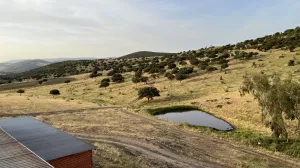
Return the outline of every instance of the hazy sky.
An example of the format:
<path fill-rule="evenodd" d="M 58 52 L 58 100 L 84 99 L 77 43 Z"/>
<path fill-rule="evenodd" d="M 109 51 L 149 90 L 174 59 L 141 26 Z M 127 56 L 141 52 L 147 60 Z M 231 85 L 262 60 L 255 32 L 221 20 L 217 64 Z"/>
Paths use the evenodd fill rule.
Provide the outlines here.
<path fill-rule="evenodd" d="M 300 25 L 300 0 L 184 0 L 0 0 L 0 61 L 19 59 L 68 57 L 96 57 L 119 56 L 129 53 L 142 50 L 173 52 L 199 48 L 211 45 L 218 45 L 242 41 L 246 39 L 253 38 L 295 27 Z"/>

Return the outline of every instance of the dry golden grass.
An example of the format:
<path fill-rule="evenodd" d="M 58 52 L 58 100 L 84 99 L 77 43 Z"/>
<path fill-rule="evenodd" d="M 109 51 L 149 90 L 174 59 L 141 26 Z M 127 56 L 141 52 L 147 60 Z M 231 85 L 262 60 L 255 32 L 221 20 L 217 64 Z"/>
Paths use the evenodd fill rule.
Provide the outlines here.
<path fill-rule="evenodd" d="M 89 103 L 88 102 L 83 104 L 79 101 L 69 101 L 62 99 L 54 99 L 53 97 L 37 96 L 31 96 L 24 94 L 21 97 L 19 94 L 15 93 L 10 93 L 8 94 L 0 94 L 0 115 L 7 114 L 23 114 L 25 115 L 29 113 L 54 112 L 52 111 L 56 111 L 73 110 L 99 107 L 98 106 L 97 104 Z"/>
<path fill-rule="evenodd" d="M 126 74 L 126 82 L 119 84 L 112 84 L 107 89 L 99 88 L 99 83 L 104 77 L 93 79 L 88 78 L 88 74 L 74 76 L 79 80 L 68 84 L 61 84 L 49 86 L 43 86 L 36 88 L 26 89 L 25 95 L 20 97 L 28 97 L 33 100 L 36 97 L 40 97 L 39 101 L 43 101 L 47 102 L 48 100 L 61 101 L 62 104 L 69 103 L 75 105 L 61 105 L 67 108 L 83 108 L 88 102 L 97 104 L 101 106 L 108 105 L 120 105 L 127 106 L 142 111 L 147 108 L 176 105 L 189 105 L 192 103 L 211 113 L 228 121 L 239 128 L 244 128 L 269 135 L 272 133 L 264 125 L 261 121 L 259 108 L 256 101 L 250 96 L 241 98 L 238 91 L 243 79 L 243 75 L 247 73 L 258 73 L 262 71 L 268 74 L 279 73 L 285 77 L 289 74 L 295 79 L 299 79 L 299 73 L 294 72 L 300 69 L 298 65 L 294 66 L 287 66 L 288 61 L 294 59 L 297 63 L 296 52 L 293 53 L 279 50 L 266 53 L 260 52 L 261 56 L 254 60 L 247 61 L 235 60 L 230 62 L 228 73 L 218 71 L 210 73 L 199 73 L 188 79 L 181 82 L 177 81 L 169 81 L 163 77 L 158 78 L 155 85 L 161 92 L 161 97 L 156 97 L 151 103 L 146 103 L 146 100 L 141 100 L 133 104 L 128 104 L 137 98 L 137 89 L 146 85 L 142 84 L 133 84 L 130 77 L 134 74 Z M 48 92 L 52 89 L 59 89 L 62 94 L 54 99 Z M 3 94 L 14 95 L 15 90 L 3 92 Z M 257 68 L 252 67 L 252 62 L 256 62 Z M 49 109 L 60 105 L 48 105 Z M 218 99 L 214 103 L 206 100 Z M 41 108 L 37 103 L 34 108 Z M 222 108 L 217 108 L 216 105 L 222 105 Z M 222 76 L 223 80 L 221 82 L 219 77 Z M 284 55 L 284 59 L 278 57 Z"/>
<path fill-rule="evenodd" d="M 133 73 L 126 74 L 126 79 L 125 83 L 117 84 L 111 84 L 107 89 L 99 88 L 100 81 L 107 76 L 100 77 L 93 79 L 88 78 L 88 74 L 73 76 L 77 80 L 68 84 L 58 84 L 25 89 L 26 93 L 21 96 L 14 90 L 0 92 L 0 114 L 22 114 L 40 112 L 62 111 L 66 110 L 87 109 L 81 112 L 71 115 L 67 113 L 55 115 L 40 115 L 37 118 L 65 131 L 80 133 L 90 133 L 94 135 L 107 135 L 119 137 L 128 137 L 150 141 L 155 141 L 152 143 L 168 147 L 175 152 L 187 155 L 193 148 L 191 140 L 187 138 L 181 137 L 180 133 L 172 130 L 173 126 L 183 128 L 177 124 L 159 121 L 163 126 L 156 123 L 157 119 L 151 118 L 152 122 L 147 123 L 143 118 L 133 118 L 132 116 L 113 109 L 89 111 L 89 108 L 112 105 L 120 105 L 140 112 L 144 112 L 149 108 L 178 105 L 196 105 L 202 109 L 228 121 L 239 129 L 248 130 L 255 133 L 270 136 L 271 132 L 261 121 L 260 109 L 256 101 L 249 95 L 241 98 L 238 90 L 243 80 L 243 76 L 247 73 L 259 73 L 263 71 L 268 74 L 277 73 L 283 74 L 283 77 L 292 76 L 294 80 L 299 80 L 300 72 L 297 72 L 299 65 L 291 66 L 287 66 L 289 60 L 293 59 L 297 62 L 296 52 L 292 53 L 285 51 L 273 51 L 266 53 L 261 53 L 260 57 L 254 60 L 246 61 L 234 60 L 230 62 L 228 73 L 217 71 L 210 73 L 204 73 L 199 71 L 188 79 L 181 82 L 177 81 L 170 81 L 164 77 L 156 78 L 154 86 L 160 90 L 161 96 L 148 103 L 146 99 L 130 104 L 137 96 L 138 89 L 147 85 L 142 84 L 132 84 L 131 79 Z M 106 165 L 116 162 L 115 166 L 119 165 L 134 165 L 145 166 L 145 164 L 139 160 L 134 159 L 125 151 L 110 145 L 96 144 L 99 148 L 97 158 L 102 158 L 108 161 Z M 214 156 L 220 156 L 218 162 L 224 162 L 229 160 L 236 163 L 236 167 L 251 166 L 252 162 L 256 166 L 262 163 L 261 167 L 268 167 L 269 163 L 266 163 L 256 158 L 250 158 L 246 161 L 244 154 L 237 158 L 221 155 L 230 153 L 229 148 L 219 153 L 214 153 Z M 48 93 L 53 89 L 59 89 L 62 94 L 58 96 L 53 96 Z M 287 128 L 292 132 L 296 123 L 292 122 L 287 122 Z M 194 151 L 195 156 L 203 157 L 200 151 Z M 121 159 L 115 161 L 113 155 L 121 156 Z M 257 67 L 252 66 L 253 62 L 256 62 Z M 236 151 L 232 153 L 237 152 L 233 157 L 241 154 Z M 197 141 L 196 144 L 202 144 L 202 142 Z M 222 108 L 218 108 L 217 105 L 222 105 Z M 284 55 L 284 59 L 278 57 Z M 184 127 L 190 131 L 193 129 Z M 222 75 L 223 81 L 219 80 Z M 205 158 L 208 160 L 212 158 Z"/>

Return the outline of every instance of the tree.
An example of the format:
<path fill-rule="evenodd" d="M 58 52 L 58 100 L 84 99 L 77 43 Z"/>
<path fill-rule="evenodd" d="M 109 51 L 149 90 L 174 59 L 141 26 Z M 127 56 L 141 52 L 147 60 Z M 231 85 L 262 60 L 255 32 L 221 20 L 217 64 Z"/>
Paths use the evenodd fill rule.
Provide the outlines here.
<path fill-rule="evenodd" d="M 116 83 L 120 83 L 124 82 L 124 78 L 121 74 L 115 73 L 117 74 L 112 75 L 112 81 Z"/>
<path fill-rule="evenodd" d="M 221 66 L 221 70 L 225 69 L 229 66 L 228 63 L 223 63 Z"/>
<path fill-rule="evenodd" d="M 109 82 L 105 81 L 101 82 L 100 86 L 101 88 L 104 87 L 105 88 L 109 86 L 110 85 Z"/>
<path fill-rule="evenodd" d="M 294 66 L 295 65 L 295 61 L 293 60 L 289 60 L 288 65 L 289 66 Z"/>
<path fill-rule="evenodd" d="M 253 75 L 248 75 L 244 77 L 243 85 L 240 89 L 241 97 L 248 93 L 252 94 L 259 104 L 261 108 L 261 112 L 263 121 L 266 121 L 266 126 L 270 127 L 273 132 L 273 136 L 277 139 L 281 137 L 288 139 L 288 133 L 285 127 L 285 120 L 298 120 L 297 130 L 300 130 L 300 112 L 299 114 L 300 106 L 300 84 L 290 79 L 286 79 L 282 80 L 278 75 L 274 75 L 270 76 L 263 74 L 257 74 Z M 284 120 L 283 115 L 285 118 Z"/>
<path fill-rule="evenodd" d="M 212 66 L 207 66 L 206 69 L 207 72 L 211 72 L 217 70 L 217 68 Z"/>
<path fill-rule="evenodd" d="M 176 68 L 176 64 L 174 63 L 169 63 L 168 66 L 169 69 L 173 69 Z"/>
<path fill-rule="evenodd" d="M 138 97 L 139 95 L 138 99 L 139 99 L 147 98 L 148 100 L 148 104 L 151 98 L 152 101 L 153 99 L 153 97 L 160 96 L 159 92 L 160 92 L 157 88 L 153 87 L 143 87 L 145 88 L 140 88 L 138 92 Z"/>
<path fill-rule="evenodd" d="M 21 96 L 24 92 L 25 94 L 25 90 L 21 89 L 17 90 L 17 93 L 21 94 L 19 95 Z"/>
<path fill-rule="evenodd" d="M 187 76 L 187 75 L 184 74 L 179 72 L 180 73 L 175 74 L 176 81 L 177 80 L 181 81 L 180 82 L 188 77 Z"/>
<path fill-rule="evenodd" d="M 140 81 L 146 83 L 148 81 L 148 77 L 144 76 L 143 75 L 140 79 Z"/>
<path fill-rule="evenodd" d="M 139 83 L 140 82 L 140 78 L 134 77 L 132 79 L 133 84 L 134 83 Z"/>
<path fill-rule="evenodd" d="M 60 91 L 56 89 L 54 89 L 50 91 L 50 94 L 53 95 L 60 95 Z"/>
<path fill-rule="evenodd" d="M 101 84 L 103 82 L 110 82 L 110 79 L 109 78 L 105 78 L 101 80 Z"/>
<path fill-rule="evenodd" d="M 71 81 L 72 80 L 67 80 L 63 83 L 70 83 Z"/>
<path fill-rule="evenodd" d="M 170 74 L 166 77 L 170 80 L 174 80 L 175 78 L 176 77 L 172 74 Z"/>
<path fill-rule="evenodd" d="M 95 70 L 88 76 L 91 78 L 96 78 L 94 77 L 102 76 L 102 73 L 97 73 L 99 72 Z"/>
<path fill-rule="evenodd" d="M 297 47 L 294 45 L 293 45 L 289 46 L 289 48 L 290 52 L 294 52 L 294 49 Z"/>

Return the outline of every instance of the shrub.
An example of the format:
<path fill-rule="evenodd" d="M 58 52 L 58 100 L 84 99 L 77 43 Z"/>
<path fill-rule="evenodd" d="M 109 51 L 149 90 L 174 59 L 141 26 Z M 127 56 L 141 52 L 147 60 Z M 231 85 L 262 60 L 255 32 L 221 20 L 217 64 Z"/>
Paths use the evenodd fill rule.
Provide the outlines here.
<path fill-rule="evenodd" d="M 101 84 L 103 82 L 110 82 L 110 79 L 109 78 L 105 78 L 101 80 Z"/>
<path fill-rule="evenodd" d="M 109 82 L 105 81 L 101 82 L 100 86 L 101 88 L 104 87 L 105 88 L 109 86 L 110 85 Z"/>
<path fill-rule="evenodd" d="M 183 74 L 187 75 L 191 74 L 193 71 L 194 70 L 193 67 L 186 67 L 179 69 L 179 72 L 177 72 Z"/>
<path fill-rule="evenodd" d="M 60 91 L 56 89 L 54 89 L 50 91 L 50 94 L 53 95 L 60 95 Z"/>
<path fill-rule="evenodd" d="M 176 80 L 179 80 L 180 82 L 188 77 L 186 76 L 188 75 L 183 74 L 179 72 L 179 74 L 178 72 L 175 76 Z"/>
<path fill-rule="evenodd" d="M 168 68 L 171 69 L 172 69 L 176 68 L 176 64 L 172 63 L 170 63 L 169 65 L 168 63 Z"/>
<path fill-rule="evenodd" d="M 174 80 L 175 78 L 176 77 L 172 74 L 170 74 L 166 77 L 170 80 Z"/>
<path fill-rule="evenodd" d="M 134 77 L 132 79 L 133 84 L 134 83 L 139 83 L 140 82 L 140 78 Z"/>
<path fill-rule="evenodd" d="M 21 95 L 26 92 L 24 91 L 26 90 L 20 89 L 16 91 L 18 92 L 16 93 L 19 93 Z"/>
<path fill-rule="evenodd" d="M 148 77 L 144 76 L 143 75 L 140 79 L 140 81 L 145 83 L 146 82 L 148 81 Z"/>
<path fill-rule="evenodd" d="M 178 73 L 179 71 L 179 67 L 178 69 L 177 67 L 173 69 L 171 73 L 174 74 Z"/>
<path fill-rule="evenodd" d="M 217 68 L 212 66 L 207 66 L 206 69 L 207 72 L 211 72 L 217 70 Z"/>
<path fill-rule="evenodd" d="M 70 83 L 71 81 L 72 80 L 67 80 L 63 83 Z"/>
<path fill-rule="evenodd" d="M 289 60 L 288 65 L 289 66 L 294 66 L 295 65 L 295 61 L 293 60 Z"/>
<path fill-rule="evenodd" d="M 225 69 L 229 66 L 228 63 L 224 63 L 221 65 L 221 69 Z"/>
<path fill-rule="evenodd" d="M 124 82 L 124 78 L 121 74 L 115 73 L 117 74 L 112 75 L 112 81 L 116 83 L 120 83 Z"/>

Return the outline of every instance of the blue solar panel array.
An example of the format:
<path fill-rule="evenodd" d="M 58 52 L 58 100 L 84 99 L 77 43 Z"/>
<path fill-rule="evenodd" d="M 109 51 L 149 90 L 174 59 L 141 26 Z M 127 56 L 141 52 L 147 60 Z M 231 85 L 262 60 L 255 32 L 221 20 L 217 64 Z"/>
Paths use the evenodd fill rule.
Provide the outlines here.
<path fill-rule="evenodd" d="M 17 140 L 43 159 L 49 161 L 57 159 L 63 157 L 87 151 L 96 149 L 96 147 L 92 145 L 82 141 L 73 136 L 52 127 L 42 122 L 31 117 L 23 117 L 21 118 L 16 118 L 0 120 L 0 127 L 8 133 Z"/>

